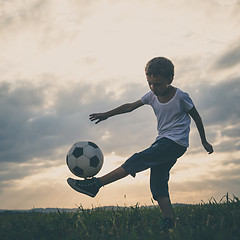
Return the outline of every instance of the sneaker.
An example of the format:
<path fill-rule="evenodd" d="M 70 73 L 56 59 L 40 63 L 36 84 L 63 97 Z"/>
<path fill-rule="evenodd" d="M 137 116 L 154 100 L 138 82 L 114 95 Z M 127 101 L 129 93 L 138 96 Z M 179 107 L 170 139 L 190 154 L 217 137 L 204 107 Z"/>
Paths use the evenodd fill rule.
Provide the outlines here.
<path fill-rule="evenodd" d="M 92 197 L 95 197 L 102 185 L 101 184 L 99 179 L 98 178 L 94 178 L 83 180 L 77 180 L 70 178 L 68 178 L 67 181 L 68 183 L 74 190 Z"/>
<path fill-rule="evenodd" d="M 166 231 L 173 228 L 174 226 L 173 219 L 169 218 L 164 218 L 161 225 L 161 229 L 162 231 Z"/>

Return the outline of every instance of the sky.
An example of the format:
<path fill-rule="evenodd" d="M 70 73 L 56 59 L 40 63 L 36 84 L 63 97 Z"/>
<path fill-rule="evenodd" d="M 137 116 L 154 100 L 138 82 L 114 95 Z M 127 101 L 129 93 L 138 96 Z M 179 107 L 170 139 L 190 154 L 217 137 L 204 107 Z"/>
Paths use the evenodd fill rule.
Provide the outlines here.
<path fill-rule="evenodd" d="M 115 116 L 96 125 L 89 121 L 89 114 L 96 112 L 105 112 L 122 104 L 139 100 L 149 90 L 144 72 L 145 63 L 155 56 L 163 56 L 171 59 L 175 66 L 175 77 L 173 85 L 190 94 L 203 120 L 208 141 L 213 145 L 215 152 L 209 156 L 202 147 L 194 122 L 191 123 L 190 146 L 186 154 L 178 160 L 172 170 L 169 184 L 172 203 L 193 203 L 207 202 L 212 196 L 218 201 L 227 193 L 240 197 L 240 93 L 240 32 L 239 28 L 240 16 L 240 0 L 131 0 L 88 0 L 0 0 L 0 199 L 0 209 L 25 209 L 55 207 L 62 208 L 113 206 L 149 205 L 153 205 L 149 184 L 149 170 L 139 173 L 134 179 L 130 176 L 102 188 L 94 199 L 76 192 L 67 185 L 66 179 L 73 176 L 66 164 L 66 154 L 74 142 L 87 140 L 94 142 L 100 147 L 104 155 L 104 164 L 97 176 L 101 176 L 118 167 L 131 155 L 150 146 L 157 136 L 156 119 L 150 106 L 144 106 L 131 113 Z"/>

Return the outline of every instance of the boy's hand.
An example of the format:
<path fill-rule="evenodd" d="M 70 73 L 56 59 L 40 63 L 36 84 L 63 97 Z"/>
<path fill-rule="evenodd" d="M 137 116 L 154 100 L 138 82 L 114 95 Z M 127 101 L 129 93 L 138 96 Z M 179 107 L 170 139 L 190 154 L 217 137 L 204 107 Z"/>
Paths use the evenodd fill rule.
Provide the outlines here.
<path fill-rule="evenodd" d="M 92 113 L 94 114 L 90 114 L 89 117 L 90 120 L 93 121 L 98 120 L 94 123 L 96 124 L 102 121 L 107 119 L 108 117 L 106 113 Z"/>
<path fill-rule="evenodd" d="M 210 144 L 206 141 L 207 142 L 202 142 L 202 144 L 206 151 L 210 154 L 214 152 L 212 145 Z"/>

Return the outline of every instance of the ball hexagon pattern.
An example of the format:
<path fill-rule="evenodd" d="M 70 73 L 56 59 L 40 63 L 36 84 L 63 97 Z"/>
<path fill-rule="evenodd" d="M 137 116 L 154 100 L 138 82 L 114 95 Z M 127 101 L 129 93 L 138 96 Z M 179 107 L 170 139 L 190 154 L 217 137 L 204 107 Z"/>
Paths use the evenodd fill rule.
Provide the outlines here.
<path fill-rule="evenodd" d="M 85 178 L 92 177 L 98 173 L 102 167 L 104 158 L 103 154 L 101 150 L 95 143 L 87 141 L 81 141 L 74 144 L 73 145 L 69 150 L 66 157 L 66 162 L 70 171 L 75 175 L 79 177 Z"/>

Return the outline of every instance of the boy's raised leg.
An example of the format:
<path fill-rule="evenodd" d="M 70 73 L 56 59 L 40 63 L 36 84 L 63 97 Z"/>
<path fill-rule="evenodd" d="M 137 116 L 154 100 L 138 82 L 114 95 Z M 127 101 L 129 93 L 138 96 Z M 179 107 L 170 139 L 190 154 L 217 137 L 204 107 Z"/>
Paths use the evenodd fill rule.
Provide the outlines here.
<path fill-rule="evenodd" d="M 99 178 L 100 181 L 103 186 L 118 180 L 123 178 L 127 176 L 128 175 L 130 175 L 121 167 L 118 168 L 107 174 Z"/>
<path fill-rule="evenodd" d="M 101 187 L 108 184 L 118 180 L 127 176 L 129 174 L 121 167 L 118 168 L 107 174 L 102 177 L 98 178 L 94 178 L 82 180 L 77 180 L 70 178 L 67 179 L 68 184 L 76 191 L 88 195 L 92 197 L 95 197 Z"/>

